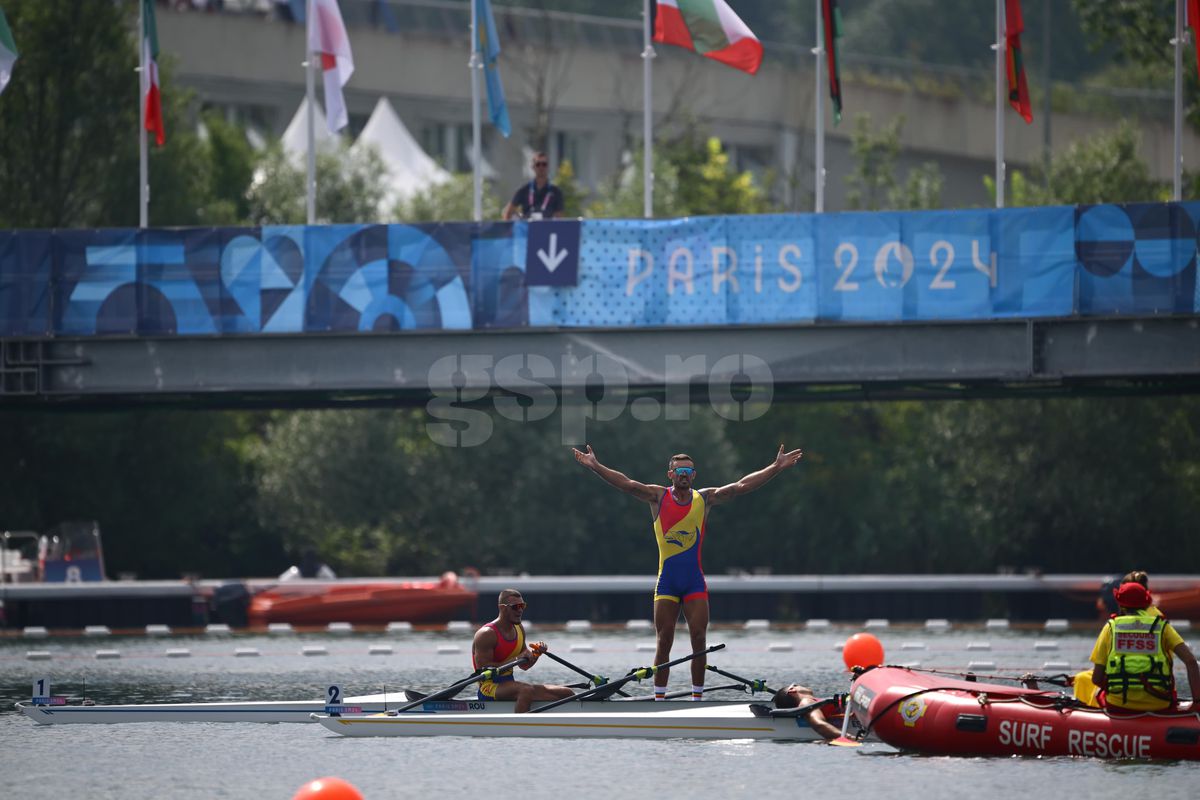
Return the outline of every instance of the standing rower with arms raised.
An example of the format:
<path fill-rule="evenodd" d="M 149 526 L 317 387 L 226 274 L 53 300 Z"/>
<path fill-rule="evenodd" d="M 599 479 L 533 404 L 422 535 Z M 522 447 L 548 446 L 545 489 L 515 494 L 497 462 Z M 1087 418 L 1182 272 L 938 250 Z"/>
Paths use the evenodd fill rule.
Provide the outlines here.
<path fill-rule="evenodd" d="M 786 453 L 782 444 L 773 463 L 730 484 L 718 488 L 693 489 L 697 469 L 691 457 L 682 453 L 670 457 L 667 473 L 670 487 L 643 484 L 600 463 L 589 445 L 584 451 L 572 448 L 577 462 L 595 473 L 608 484 L 649 504 L 659 551 L 658 581 L 654 593 L 654 620 L 657 642 L 655 664 L 663 664 L 669 660 L 680 606 L 688 625 L 693 653 L 705 650 L 710 611 L 706 582 L 702 571 L 701 551 L 709 509 L 760 487 L 781 471 L 797 463 L 803 457 L 800 448 Z M 706 661 L 703 657 L 692 660 L 692 699 L 702 700 Z M 669 670 L 664 668 L 655 675 L 655 700 L 665 699 Z"/>
<path fill-rule="evenodd" d="M 546 649 L 544 642 L 536 642 L 527 646 L 522 621 L 523 613 L 527 605 L 519 591 L 512 589 L 505 589 L 499 593 L 497 618 L 481 627 L 474 635 L 472 653 L 473 668 L 477 670 L 505 664 L 522 657 L 527 659 L 520 667 L 524 670 L 530 669 Z M 554 700 L 571 696 L 573 692 L 569 687 L 528 683 L 516 681 L 511 668 L 492 680 L 484 680 L 478 690 L 480 700 L 515 700 L 515 713 L 527 712 L 533 701 Z"/>

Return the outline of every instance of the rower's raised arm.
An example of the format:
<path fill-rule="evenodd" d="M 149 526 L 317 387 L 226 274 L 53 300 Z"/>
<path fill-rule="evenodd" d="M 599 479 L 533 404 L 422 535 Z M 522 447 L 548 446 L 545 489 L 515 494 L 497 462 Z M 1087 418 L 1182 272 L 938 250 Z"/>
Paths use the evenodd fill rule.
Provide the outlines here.
<path fill-rule="evenodd" d="M 628 494 L 652 504 L 658 502 L 665 491 L 665 487 L 645 484 L 630 478 L 618 471 L 605 466 L 599 462 L 590 445 L 585 445 L 585 452 L 572 447 L 573 454 L 577 462 L 597 475 L 608 484 Z"/>
<path fill-rule="evenodd" d="M 781 443 L 774 462 L 766 467 L 743 477 L 735 483 L 716 488 L 705 489 L 701 492 L 710 506 L 727 502 L 737 496 L 754 490 L 760 487 L 780 472 L 801 460 L 803 454 L 801 448 L 786 452 Z"/>

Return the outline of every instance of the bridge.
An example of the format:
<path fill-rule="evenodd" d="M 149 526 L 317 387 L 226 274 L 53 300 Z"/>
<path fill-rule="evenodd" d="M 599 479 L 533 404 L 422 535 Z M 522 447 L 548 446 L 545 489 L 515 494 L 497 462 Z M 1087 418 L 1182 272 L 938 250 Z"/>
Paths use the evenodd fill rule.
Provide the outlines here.
<path fill-rule="evenodd" d="M 548 414 L 559 402 L 597 420 L 628 412 L 640 419 L 670 418 L 680 404 L 706 401 L 733 418 L 753 418 L 773 399 L 938 398 L 1101 392 L 1194 393 L 1200 386 L 1200 304 L 1196 252 L 1200 202 L 968 211 L 707 217 L 678 220 L 622 220 L 196 229 L 0 231 L 0 404 L 6 407 L 171 404 L 242 406 L 412 404 L 452 420 L 462 407 L 494 406 L 504 415 Z"/>

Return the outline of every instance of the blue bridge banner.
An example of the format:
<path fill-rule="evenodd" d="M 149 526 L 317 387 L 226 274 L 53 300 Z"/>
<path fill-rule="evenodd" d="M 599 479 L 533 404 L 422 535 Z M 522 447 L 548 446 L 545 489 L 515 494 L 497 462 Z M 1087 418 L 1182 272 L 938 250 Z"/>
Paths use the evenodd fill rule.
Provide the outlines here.
<path fill-rule="evenodd" d="M 1198 313 L 1197 238 L 1200 202 L 931 212 L 879 212 L 703 217 L 674 220 L 583 220 L 576 241 L 555 239 L 553 258 L 578 265 L 569 285 L 526 285 L 531 227 L 539 222 L 300 226 L 200 229 L 0 231 L 0 335 L 11 337 L 122 335 L 221 335 L 571 327 L 605 328 L 937 321 Z"/>

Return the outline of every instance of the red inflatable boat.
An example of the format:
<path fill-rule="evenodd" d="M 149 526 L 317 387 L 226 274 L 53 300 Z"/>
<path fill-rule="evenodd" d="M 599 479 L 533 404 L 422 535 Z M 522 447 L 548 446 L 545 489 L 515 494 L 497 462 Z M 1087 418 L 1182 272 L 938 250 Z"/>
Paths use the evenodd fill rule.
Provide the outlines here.
<path fill-rule="evenodd" d="M 1085 706 L 1058 692 L 1033 690 L 1022 687 L 980 683 L 936 673 L 884 666 L 866 671 L 853 682 L 848 707 L 860 724 L 883 741 L 902 750 L 944 755 L 1007 755 L 1078 756 L 1117 759 L 1179 759 L 1200 760 L 1200 714 L 1185 710 L 1174 712 L 1113 712 Z"/>
<path fill-rule="evenodd" d="M 462 585 L 451 572 L 437 582 L 385 582 L 335 583 L 299 581 L 282 583 L 253 597 L 248 610 L 249 623 L 255 627 L 279 621 L 297 625 L 325 625 L 332 622 L 347 622 L 355 624 L 384 624 L 395 621 L 406 621 L 414 623 L 442 623 L 459 617 L 468 618 L 473 612 L 477 594 Z"/>

